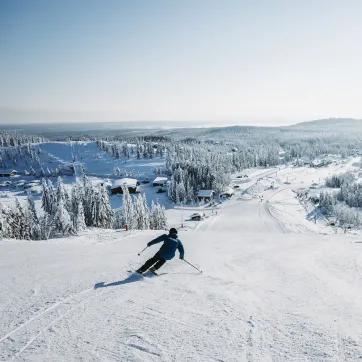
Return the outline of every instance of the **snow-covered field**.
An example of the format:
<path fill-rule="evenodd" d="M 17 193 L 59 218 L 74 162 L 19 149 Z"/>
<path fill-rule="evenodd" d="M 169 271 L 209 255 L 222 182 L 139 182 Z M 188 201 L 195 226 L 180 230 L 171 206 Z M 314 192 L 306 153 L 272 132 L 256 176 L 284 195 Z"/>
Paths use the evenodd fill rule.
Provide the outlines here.
<path fill-rule="evenodd" d="M 157 277 L 140 278 L 127 272 L 131 267 L 136 267 L 157 250 L 156 246 L 149 249 L 140 257 L 136 255 L 157 232 L 125 232 L 97 230 L 87 231 L 82 236 L 43 242 L 25 242 L 3 241 L 0 245 L 2 283 L 1 294 L 0 358 L 4 360 L 33 361 L 318 361 L 356 361 L 362 358 L 362 282 L 362 251 L 360 238 L 348 235 L 289 234 L 281 222 L 268 212 L 267 203 L 254 199 L 247 201 L 235 198 L 222 205 L 217 215 L 202 222 L 196 230 L 180 229 L 180 235 L 186 250 L 185 258 L 203 269 L 202 275 L 181 260 L 174 259 L 160 270 L 165 273 Z"/>
<path fill-rule="evenodd" d="M 0 361 L 255 361 L 362 361 L 362 240 L 360 236 L 337 234 L 323 219 L 315 223 L 309 217 L 312 210 L 306 210 L 295 197 L 295 190 L 309 188 L 312 183 L 323 185 L 325 177 L 333 173 L 360 170 L 359 159 L 349 159 L 346 164 L 334 164 L 319 169 L 290 167 L 247 170 L 248 179 L 233 179 L 233 185 L 238 185 L 235 196 L 213 208 L 201 206 L 188 207 L 174 206 L 162 194 L 159 201 L 166 206 L 170 226 L 177 227 L 185 248 L 185 259 L 203 270 L 202 275 L 186 263 L 176 258 L 161 268 L 159 277 L 147 275 L 143 278 L 127 272 L 138 266 L 157 251 L 157 246 L 150 247 L 140 257 L 136 255 L 153 238 L 160 234 L 156 231 L 130 231 L 90 229 L 77 236 L 35 242 L 7 240 L 0 241 Z M 115 166 L 110 157 L 101 154 L 93 166 L 94 180 L 99 179 Z M 91 166 L 95 149 L 88 152 L 85 144 L 76 151 L 77 161 Z M 155 165 L 150 162 L 137 165 L 139 174 L 150 174 Z M 59 150 L 41 148 L 57 158 L 65 161 L 63 145 Z M 147 184 L 143 188 L 150 200 L 160 196 Z M 204 220 L 197 222 L 189 221 L 189 216 L 194 212 L 204 213 Z M 120 196 L 111 196 L 112 207 L 118 207 Z M 11 199 L 14 191 L 9 189 L 3 198 Z"/>

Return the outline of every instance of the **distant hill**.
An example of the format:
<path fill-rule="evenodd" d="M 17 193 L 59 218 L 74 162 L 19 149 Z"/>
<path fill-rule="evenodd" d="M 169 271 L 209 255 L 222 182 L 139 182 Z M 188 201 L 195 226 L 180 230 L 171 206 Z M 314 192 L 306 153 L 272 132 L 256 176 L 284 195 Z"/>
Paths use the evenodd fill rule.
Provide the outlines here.
<path fill-rule="evenodd" d="M 362 120 L 358 119 L 346 118 L 331 118 L 327 119 L 324 119 L 305 122 L 298 123 L 294 125 L 282 128 L 288 128 L 288 129 L 292 128 L 302 130 L 329 131 L 333 132 L 334 131 L 338 131 L 352 132 L 350 131 L 362 132 Z"/>

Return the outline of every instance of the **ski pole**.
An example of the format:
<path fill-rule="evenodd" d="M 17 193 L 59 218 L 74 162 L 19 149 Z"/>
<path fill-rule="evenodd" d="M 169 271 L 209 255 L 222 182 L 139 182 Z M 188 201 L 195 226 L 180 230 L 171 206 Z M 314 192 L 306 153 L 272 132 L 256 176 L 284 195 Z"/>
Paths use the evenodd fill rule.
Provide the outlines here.
<path fill-rule="evenodd" d="M 195 266 L 186 260 L 184 258 L 183 261 L 184 261 L 197 270 L 201 273 L 203 272 Z"/>
<path fill-rule="evenodd" d="M 142 253 L 144 253 L 142 252 L 148 248 L 148 246 L 147 246 L 139 253 L 138 254 L 139 257 L 141 254 Z"/>

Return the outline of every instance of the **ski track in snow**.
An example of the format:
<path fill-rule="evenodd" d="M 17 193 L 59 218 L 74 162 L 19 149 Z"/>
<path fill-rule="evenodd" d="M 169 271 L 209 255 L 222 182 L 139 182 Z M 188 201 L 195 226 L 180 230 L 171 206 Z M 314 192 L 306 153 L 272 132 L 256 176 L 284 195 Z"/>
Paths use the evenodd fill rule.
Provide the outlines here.
<path fill-rule="evenodd" d="M 254 247 L 247 242 L 238 245 L 238 238 L 223 243 L 226 249 L 232 248 L 233 254 L 227 253 L 216 240 L 204 263 L 208 270 L 208 274 L 192 274 L 185 265 L 179 263 L 177 271 L 159 277 L 142 279 L 122 273 L 119 281 L 105 283 L 109 287 L 89 288 L 56 303 L 8 333 L 0 340 L 1 360 L 31 361 L 46 355 L 46 360 L 133 361 L 303 361 L 356 361 L 362 354 L 360 337 L 362 329 L 361 307 L 357 299 L 353 300 L 362 290 L 356 278 L 361 278 L 362 272 L 358 260 L 352 257 L 358 249 L 352 244 L 355 248 L 354 252 L 340 259 L 340 251 L 347 246 L 331 241 L 333 248 L 329 254 L 312 242 L 285 238 L 280 233 L 281 245 L 253 240 Z M 190 234 L 185 241 L 190 250 L 196 235 Z M 212 234 L 198 230 L 197 235 L 203 234 L 210 239 Z M 135 237 L 138 246 L 143 240 Z M 195 258 L 203 253 L 196 251 Z M 129 283 L 120 283 L 129 278 Z M 203 240 L 202 248 L 208 243 Z"/>
<path fill-rule="evenodd" d="M 94 229 L 79 237 L 68 238 L 51 243 L 0 243 L 0 272 L 4 279 L 0 287 L 0 361 L 184 361 L 287 362 L 291 361 L 332 362 L 339 361 L 354 362 L 362 360 L 362 248 L 355 237 L 348 235 L 318 235 L 319 226 L 309 226 L 308 221 L 299 219 L 294 210 L 301 207 L 293 198 L 290 190 L 297 186 L 280 184 L 277 190 L 264 191 L 265 202 L 257 199 L 244 200 L 237 196 L 222 205 L 217 214 L 197 224 L 195 230 L 179 231 L 186 250 L 186 259 L 202 268 L 204 272 L 200 274 L 177 258 L 160 269 L 164 274 L 157 277 L 143 278 L 125 272 L 131 266 L 138 266 L 157 251 L 157 247 L 148 248 L 140 258 L 136 253 L 159 232 L 135 232 L 123 233 Z M 274 170 L 256 174 L 251 180 L 272 175 Z"/>

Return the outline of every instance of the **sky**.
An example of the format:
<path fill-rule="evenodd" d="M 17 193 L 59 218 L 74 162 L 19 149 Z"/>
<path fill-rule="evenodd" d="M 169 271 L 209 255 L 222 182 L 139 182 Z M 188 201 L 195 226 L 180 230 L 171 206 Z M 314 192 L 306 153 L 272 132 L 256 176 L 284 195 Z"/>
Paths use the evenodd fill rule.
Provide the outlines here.
<path fill-rule="evenodd" d="M 277 125 L 331 117 L 362 118 L 362 39 L 362 0 L 218 0 L 122 0 L 51 0 L 0 0 L 0 122 L 57 122 L 168 121 L 211 122 L 230 124 Z"/>

